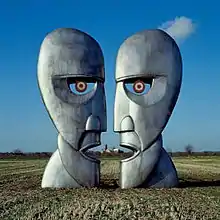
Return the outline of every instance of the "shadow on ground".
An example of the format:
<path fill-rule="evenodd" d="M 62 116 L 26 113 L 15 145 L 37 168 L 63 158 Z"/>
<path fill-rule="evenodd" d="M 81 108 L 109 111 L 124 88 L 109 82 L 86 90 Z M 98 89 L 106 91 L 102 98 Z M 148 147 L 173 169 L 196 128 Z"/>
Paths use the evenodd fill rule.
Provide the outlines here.
<path fill-rule="evenodd" d="M 220 180 L 204 181 L 206 180 L 196 180 L 192 179 L 192 180 L 179 179 L 180 181 L 178 189 L 179 188 L 184 188 L 201 187 L 216 187 L 220 186 Z M 104 189 L 116 189 L 120 188 L 119 183 L 118 185 L 118 180 L 111 180 L 109 181 L 101 181 L 99 188 Z M 139 187 L 142 188 L 144 187 Z"/>
<path fill-rule="evenodd" d="M 203 180 L 181 180 L 180 178 L 180 181 L 179 188 L 183 188 L 198 187 L 211 187 L 220 186 L 220 180 L 207 181 Z"/>
<path fill-rule="evenodd" d="M 99 187 L 99 188 L 104 189 L 115 189 L 119 188 L 119 185 L 117 180 L 115 180 L 111 179 L 113 180 L 109 180 L 101 181 Z"/>

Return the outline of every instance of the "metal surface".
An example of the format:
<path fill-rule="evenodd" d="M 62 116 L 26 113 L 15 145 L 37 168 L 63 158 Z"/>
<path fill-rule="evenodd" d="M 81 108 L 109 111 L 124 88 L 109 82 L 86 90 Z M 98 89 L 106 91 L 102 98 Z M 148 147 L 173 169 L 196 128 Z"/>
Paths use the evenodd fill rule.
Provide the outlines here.
<path fill-rule="evenodd" d="M 125 40 L 119 49 L 116 62 L 116 71 L 115 75 L 116 81 L 116 88 L 114 112 L 114 131 L 119 133 L 120 137 L 120 145 L 133 150 L 134 154 L 132 157 L 121 161 L 120 184 L 121 188 L 128 188 L 141 186 L 152 187 L 171 187 L 179 185 L 176 170 L 169 156 L 162 147 L 162 136 L 161 134 L 169 119 L 176 103 L 180 90 L 182 79 L 182 61 L 180 52 L 178 46 L 172 38 L 162 30 L 148 30 L 137 33 Z M 126 86 L 127 83 L 133 83 L 137 80 L 151 84 L 150 90 L 144 94 L 139 94 L 134 91 L 130 91 Z"/>
<path fill-rule="evenodd" d="M 58 148 L 50 159 L 45 170 L 42 181 L 42 187 L 91 187 L 99 185 L 100 173 L 100 161 L 86 155 L 86 151 L 92 147 L 100 145 L 100 133 L 106 131 L 107 122 L 106 117 L 106 105 L 104 85 L 105 78 L 104 73 L 104 58 L 100 46 L 92 37 L 85 33 L 75 29 L 66 28 L 62 28 L 49 33 L 45 38 L 41 46 L 38 63 L 38 82 L 42 98 L 50 117 L 59 133 L 58 138 Z M 91 90 L 84 94 L 78 94 L 71 91 L 70 84 L 80 82 L 86 83 L 93 82 L 94 86 Z"/>

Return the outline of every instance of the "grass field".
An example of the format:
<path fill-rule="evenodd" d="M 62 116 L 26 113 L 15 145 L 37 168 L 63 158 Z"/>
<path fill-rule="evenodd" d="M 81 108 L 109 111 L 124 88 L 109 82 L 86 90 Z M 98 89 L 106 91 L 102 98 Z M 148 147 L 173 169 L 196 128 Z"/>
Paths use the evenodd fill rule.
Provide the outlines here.
<path fill-rule="evenodd" d="M 109 219 L 182 219 L 187 219 L 191 220 L 198 219 L 211 219 L 220 220 L 220 157 L 199 157 L 195 158 L 185 157 L 173 159 L 177 169 L 181 183 L 180 188 L 168 189 L 137 189 L 121 190 L 118 186 L 119 164 L 119 160 L 103 159 L 101 165 L 101 184 L 100 188 L 88 189 L 40 189 L 42 175 L 46 164 L 48 160 L 43 159 L 33 160 L 0 160 L 0 220 L 33 219 L 98 219 L 102 220 Z"/>

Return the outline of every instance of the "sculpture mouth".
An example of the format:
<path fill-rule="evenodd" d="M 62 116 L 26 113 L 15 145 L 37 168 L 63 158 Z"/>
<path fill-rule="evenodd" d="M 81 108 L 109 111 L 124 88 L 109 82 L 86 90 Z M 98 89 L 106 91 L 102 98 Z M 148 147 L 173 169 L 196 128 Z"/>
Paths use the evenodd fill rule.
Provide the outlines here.
<path fill-rule="evenodd" d="M 98 155 L 96 154 L 92 151 L 90 151 L 91 149 L 96 147 L 100 145 L 101 145 L 100 138 L 100 132 L 85 132 L 85 133 L 81 139 L 80 150 L 79 150 L 83 156 L 89 160 L 91 160 L 95 162 L 99 162 Z"/>
<path fill-rule="evenodd" d="M 131 160 L 139 154 L 141 149 L 141 143 L 139 137 L 136 133 L 137 132 L 131 131 L 127 132 L 127 131 L 125 132 L 120 132 L 120 146 L 127 149 L 131 150 L 133 153 L 134 154 L 130 157 L 126 158 L 122 160 L 121 161 L 121 162 L 125 162 L 126 161 Z"/>
<path fill-rule="evenodd" d="M 83 154 L 83 156 L 90 160 L 92 159 L 94 161 L 100 161 L 98 157 L 98 155 L 96 155 L 93 151 L 89 151 L 89 149 L 94 148 L 100 145 L 101 143 L 99 142 L 95 142 L 97 143 L 92 143 L 88 145 L 84 148 L 79 151 Z"/>
<path fill-rule="evenodd" d="M 129 143 L 120 143 L 120 146 L 124 148 L 128 149 L 132 151 L 132 155 L 121 160 L 121 162 L 124 162 L 129 161 L 136 157 L 140 152 L 140 150 L 137 150 L 137 147 Z"/>
<path fill-rule="evenodd" d="M 134 152 L 137 152 L 138 151 L 137 146 L 136 146 L 131 143 L 121 142 L 120 145 L 122 147 L 130 150 Z"/>

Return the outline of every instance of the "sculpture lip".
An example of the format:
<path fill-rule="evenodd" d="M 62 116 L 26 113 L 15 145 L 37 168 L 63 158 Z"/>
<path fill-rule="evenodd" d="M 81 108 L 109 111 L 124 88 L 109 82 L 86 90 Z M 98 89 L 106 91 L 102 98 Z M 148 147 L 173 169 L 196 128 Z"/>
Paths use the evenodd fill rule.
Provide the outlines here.
<path fill-rule="evenodd" d="M 123 162 L 125 162 L 129 161 L 133 159 L 138 155 L 139 155 L 141 151 L 139 150 L 137 146 L 131 143 L 128 143 L 122 142 L 121 141 L 120 146 L 125 148 L 128 149 L 132 150 L 133 154 L 132 156 L 121 160 L 121 164 Z"/>
<path fill-rule="evenodd" d="M 89 154 L 88 150 L 100 145 L 101 143 L 100 138 L 101 132 L 99 131 L 84 131 L 82 134 L 80 139 L 78 143 L 78 149 L 81 154 L 88 160 L 98 163 L 100 162 L 94 154 L 94 156 L 90 154 Z"/>
<path fill-rule="evenodd" d="M 129 149 L 135 152 L 135 154 L 138 150 L 139 152 L 139 150 L 137 146 L 131 143 L 129 143 L 121 142 L 120 145 L 121 146 L 125 148 Z"/>
<path fill-rule="evenodd" d="M 92 161 L 98 163 L 96 162 L 100 162 L 100 161 L 97 157 L 90 155 L 89 156 L 88 150 L 98 146 L 101 145 L 101 142 L 99 141 L 91 143 L 90 143 L 84 146 L 79 150 L 82 155 L 87 159 L 91 161 L 92 159 Z"/>
<path fill-rule="evenodd" d="M 120 146 L 121 146 L 128 149 L 132 150 L 134 152 L 140 151 L 141 147 L 141 142 L 140 138 L 137 133 L 133 130 L 134 131 L 124 131 L 120 132 Z"/>

